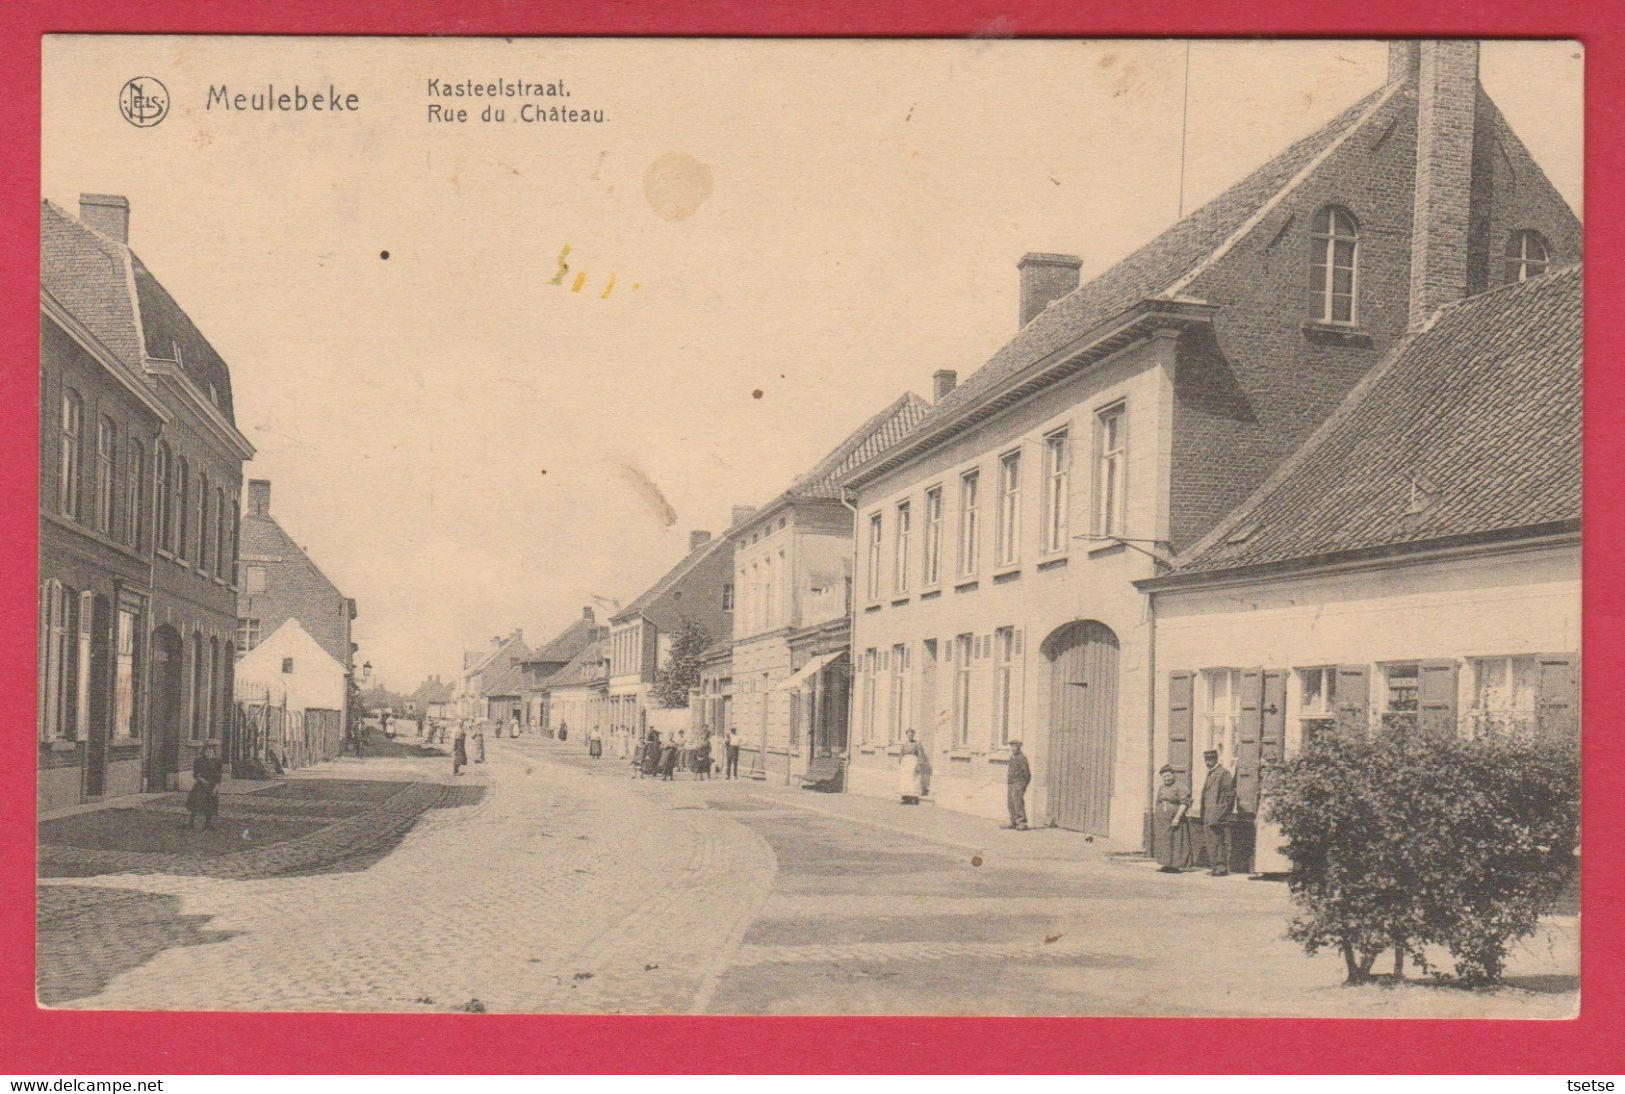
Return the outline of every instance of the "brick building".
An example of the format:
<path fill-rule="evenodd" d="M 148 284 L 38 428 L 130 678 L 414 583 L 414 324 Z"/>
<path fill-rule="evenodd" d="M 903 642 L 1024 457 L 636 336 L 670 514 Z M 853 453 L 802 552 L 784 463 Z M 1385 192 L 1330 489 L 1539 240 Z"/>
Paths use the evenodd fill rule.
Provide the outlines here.
<path fill-rule="evenodd" d="M 521 662 L 523 693 L 523 724 L 528 728 L 546 729 L 552 724 L 549 717 L 550 681 L 581 652 L 604 636 L 608 630 L 597 623 L 593 607 L 583 607 L 581 616 L 572 622 L 551 641 L 534 651 Z"/>
<path fill-rule="evenodd" d="M 1076 286 L 1077 259 L 1039 254 L 1022 259 L 1020 328 L 1008 344 L 937 404 L 906 440 L 847 479 L 858 509 L 858 584 L 853 643 L 857 666 L 850 782 L 855 791 L 892 794 L 898 742 L 912 728 L 930 753 L 938 803 L 999 817 L 1009 740 L 1023 739 L 1035 773 L 1028 806 L 1036 821 L 1138 844 L 1143 836 L 1153 747 L 1152 612 L 1135 582 L 1154 577 L 1244 500 L 1310 436 L 1413 323 L 1453 299 L 1580 258 L 1580 225 L 1478 85 L 1475 42 L 1394 43 L 1384 85 L 1090 282 Z"/>
<path fill-rule="evenodd" d="M 86 194 L 76 218 L 47 201 L 41 206 L 41 546 L 38 799 L 41 810 L 112 795 L 179 786 L 204 742 L 220 743 L 230 726 L 237 508 L 242 464 L 254 451 L 234 425 L 229 371 L 214 349 L 129 245 L 130 208 L 122 196 Z"/>
<path fill-rule="evenodd" d="M 474 720 L 511 717 L 522 694 L 522 670 L 518 667 L 529 652 L 524 642 L 522 629 L 516 629 L 507 636 L 495 636 L 481 651 L 465 651 L 463 669 L 457 688 L 458 717 Z M 492 695 L 499 697 L 493 708 Z"/>
<path fill-rule="evenodd" d="M 238 649 L 241 654 L 253 649 L 292 619 L 344 670 L 345 684 L 322 708 L 340 711 L 343 731 L 348 732 L 349 705 L 346 697 L 354 672 L 352 625 L 357 613 L 355 600 L 345 596 L 277 521 L 271 510 L 271 482 L 254 478 L 248 482 L 248 504 L 242 520 L 236 624 Z"/>

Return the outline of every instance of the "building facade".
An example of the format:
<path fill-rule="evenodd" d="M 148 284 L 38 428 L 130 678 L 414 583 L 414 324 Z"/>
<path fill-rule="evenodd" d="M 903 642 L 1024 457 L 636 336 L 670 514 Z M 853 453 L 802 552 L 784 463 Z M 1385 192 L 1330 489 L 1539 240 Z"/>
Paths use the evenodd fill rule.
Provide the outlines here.
<path fill-rule="evenodd" d="M 1153 617 L 1139 582 L 1155 577 L 1246 498 L 1301 445 L 1408 329 L 1451 299 L 1507 282 L 1515 249 L 1523 272 L 1578 261 L 1580 226 L 1478 85 L 1475 42 L 1394 43 L 1386 84 L 1089 283 L 1076 287 L 1077 259 L 1031 254 L 1021 262 L 1021 326 L 1015 337 L 962 385 L 946 392 L 907 439 L 847 478 L 858 510 L 851 787 L 865 793 L 892 794 L 899 742 L 913 729 L 930 754 L 938 803 L 1001 817 L 1010 740 L 1022 739 L 1035 773 L 1028 806 L 1036 821 L 1139 845 L 1146 823 L 1154 705 Z"/>
<path fill-rule="evenodd" d="M 1581 275 L 1573 268 L 1473 297 L 1436 314 L 1420 333 L 1404 342 L 1281 472 L 1185 556 L 1171 573 L 1146 583 L 1156 614 L 1157 728 L 1152 765 L 1171 764 L 1200 804 L 1204 750 L 1213 749 L 1235 776 L 1240 813 L 1232 844 L 1232 869 L 1288 870 L 1278 831 L 1262 818 L 1268 761 L 1294 754 L 1307 738 L 1327 732 L 1428 732 L 1473 737 L 1522 733 L 1573 737 L 1579 732 L 1578 677 L 1581 637 Z"/>
<path fill-rule="evenodd" d="M 588 644 L 568 663 L 554 675 L 550 682 L 546 729 L 550 736 L 578 739 L 585 734 L 594 730 L 608 737 L 610 724 L 607 685 L 609 671 L 606 639 L 601 637 Z"/>
<path fill-rule="evenodd" d="M 581 652 L 603 636 L 604 630 L 597 622 L 593 607 L 585 606 L 581 615 L 551 641 L 534 651 L 522 662 L 523 712 L 522 724 L 527 728 L 547 729 L 551 724 L 548 708 L 550 699 L 549 682 Z"/>
<path fill-rule="evenodd" d="M 231 730 L 236 541 L 242 464 L 254 451 L 234 425 L 229 371 L 212 346 L 129 246 L 130 205 L 122 196 L 86 194 L 76 218 L 46 201 L 41 208 L 41 554 L 39 698 L 39 805 L 42 811 L 104 796 L 183 786 L 193 758 L 205 743 L 221 744 Z"/>
<path fill-rule="evenodd" d="M 459 718 L 478 720 L 492 717 L 489 699 L 493 688 L 503 688 L 502 679 L 530 653 L 524 642 L 522 629 L 517 628 L 506 636 L 494 636 L 481 651 L 465 651 L 463 669 L 457 685 L 457 709 Z M 515 697 L 520 693 L 517 680 L 514 687 Z"/>

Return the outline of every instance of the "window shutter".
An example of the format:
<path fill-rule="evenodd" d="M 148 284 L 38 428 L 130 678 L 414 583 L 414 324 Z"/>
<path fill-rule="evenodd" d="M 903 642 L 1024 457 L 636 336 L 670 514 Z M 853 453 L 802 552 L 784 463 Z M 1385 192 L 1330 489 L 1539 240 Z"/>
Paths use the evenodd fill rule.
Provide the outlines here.
<path fill-rule="evenodd" d="M 1168 764 L 1174 768 L 1180 784 L 1189 792 L 1191 786 L 1194 723 L 1193 719 L 1194 673 L 1189 671 L 1170 672 L 1168 679 Z"/>
<path fill-rule="evenodd" d="M 94 593 L 86 591 L 79 594 L 76 634 L 77 665 L 74 724 L 77 736 L 82 736 L 89 740 L 89 697 L 90 691 L 92 635 L 94 608 Z"/>
<path fill-rule="evenodd" d="M 1436 739 L 1452 739 L 1458 734 L 1457 713 L 1459 664 L 1454 660 L 1423 661 L 1418 667 L 1419 683 L 1420 730 L 1425 737 Z"/>
<path fill-rule="evenodd" d="M 1541 654 L 1537 658 L 1536 732 L 1543 737 L 1564 737 L 1577 740 L 1579 732 L 1578 654 Z"/>
<path fill-rule="evenodd" d="M 1013 636 L 1013 655 L 1020 658 L 1023 654 L 1023 641 L 1024 629 L 1015 629 Z"/>
<path fill-rule="evenodd" d="M 40 584 L 39 612 L 37 630 L 37 727 L 39 741 L 44 742 L 49 741 L 48 696 L 52 675 L 49 670 L 51 636 L 54 626 L 54 581 L 48 580 Z"/>
<path fill-rule="evenodd" d="M 1369 728 L 1370 687 L 1370 669 L 1368 665 L 1339 665 L 1336 670 L 1336 731 L 1365 737 Z"/>
<path fill-rule="evenodd" d="M 1250 669 L 1241 672 L 1235 768 L 1237 804 L 1240 811 L 1247 813 L 1257 813 L 1259 796 L 1262 719 L 1263 669 Z"/>
<path fill-rule="evenodd" d="M 1286 714 L 1287 670 L 1265 670 L 1263 677 L 1262 716 L 1260 746 L 1262 764 L 1266 766 L 1281 761 L 1284 757 Z"/>

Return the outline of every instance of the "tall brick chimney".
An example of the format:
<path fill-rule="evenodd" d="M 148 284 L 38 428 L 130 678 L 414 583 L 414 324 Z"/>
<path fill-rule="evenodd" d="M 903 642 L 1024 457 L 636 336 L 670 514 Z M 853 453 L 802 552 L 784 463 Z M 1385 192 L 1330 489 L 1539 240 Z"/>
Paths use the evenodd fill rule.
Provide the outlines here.
<path fill-rule="evenodd" d="M 79 201 L 79 220 L 94 231 L 123 244 L 129 244 L 130 207 L 127 199 L 120 195 L 81 193 Z"/>
<path fill-rule="evenodd" d="M 1439 307 L 1468 294 L 1475 116 L 1478 84 L 1478 42 L 1469 40 L 1425 41 L 1418 44 L 1416 173 L 1412 241 L 1409 327 L 1418 330 Z"/>
<path fill-rule="evenodd" d="M 1407 39 L 1390 41 L 1388 45 L 1388 83 L 1412 79 L 1416 76 L 1419 58 L 1420 41 Z"/>
<path fill-rule="evenodd" d="M 954 389 L 957 383 L 957 371 L 948 369 L 938 369 L 933 374 L 933 403 L 939 402 Z"/>
<path fill-rule="evenodd" d="M 693 551 L 710 541 L 711 535 L 710 531 L 698 530 L 690 531 L 689 542 L 689 551 Z"/>
<path fill-rule="evenodd" d="M 248 483 L 248 511 L 251 516 L 268 516 L 270 511 L 270 499 L 271 485 L 268 480 L 258 479 L 251 479 Z"/>
<path fill-rule="evenodd" d="M 1024 327 L 1051 303 L 1076 289 L 1080 280 L 1081 258 L 1069 255 L 1041 253 L 1028 253 L 1018 263 L 1020 278 L 1020 326 Z"/>

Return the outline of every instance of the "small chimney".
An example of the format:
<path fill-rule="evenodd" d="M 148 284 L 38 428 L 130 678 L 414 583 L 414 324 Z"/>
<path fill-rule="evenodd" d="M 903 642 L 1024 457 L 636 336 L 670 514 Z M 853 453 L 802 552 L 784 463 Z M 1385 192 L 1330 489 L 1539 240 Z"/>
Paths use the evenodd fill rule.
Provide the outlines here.
<path fill-rule="evenodd" d="M 1078 288 L 1081 259 L 1070 255 L 1042 253 L 1028 253 L 1018 263 L 1020 278 L 1020 326 L 1024 327 L 1050 304 Z"/>
<path fill-rule="evenodd" d="M 1418 42 L 1418 70 L 1416 163 L 1413 217 L 1409 325 L 1412 331 L 1418 329 L 1442 306 L 1467 295 L 1469 286 L 1469 231 L 1472 218 L 1473 160 L 1478 82 L 1478 42 L 1470 40 Z"/>
<path fill-rule="evenodd" d="M 1419 60 L 1420 42 L 1415 40 L 1397 40 L 1388 42 L 1388 70 L 1387 79 L 1389 83 L 1414 79 L 1417 74 Z"/>
<path fill-rule="evenodd" d="M 749 520 L 756 510 L 755 506 L 741 505 L 734 505 L 731 510 L 731 527 L 737 527 Z"/>
<path fill-rule="evenodd" d="M 270 497 L 271 485 L 268 480 L 258 479 L 251 479 L 248 483 L 249 512 L 251 516 L 268 516 L 270 508 Z"/>
<path fill-rule="evenodd" d="M 939 402 L 957 386 L 957 371 L 948 369 L 939 369 L 933 373 L 933 402 Z"/>
<path fill-rule="evenodd" d="M 698 530 L 690 531 L 689 542 L 689 548 L 691 552 L 697 549 L 711 540 L 711 535 L 710 531 Z"/>
<path fill-rule="evenodd" d="M 128 201 L 124 196 L 104 194 L 80 194 L 79 219 L 86 227 L 121 244 L 128 244 L 130 211 Z"/>
<path fill-rule="evenodd" d="M 584 606 L 582 614 L 582 618 L 589 623 L 595 622 L 595 618 L 594 609 L 590 606 Z"/>

